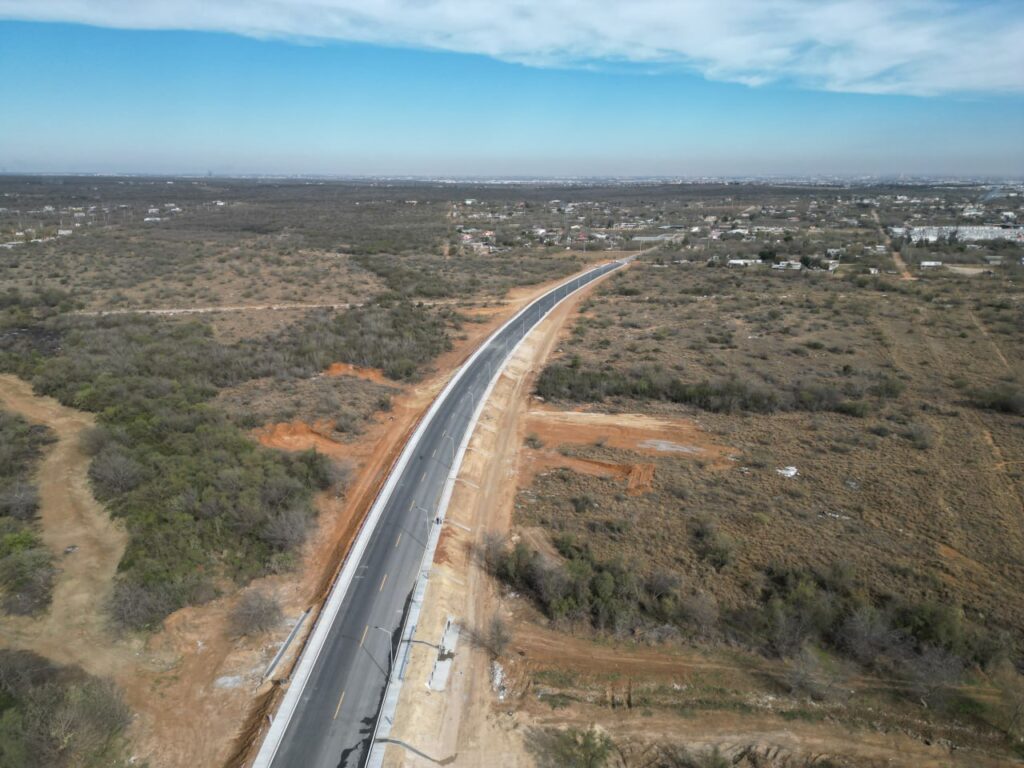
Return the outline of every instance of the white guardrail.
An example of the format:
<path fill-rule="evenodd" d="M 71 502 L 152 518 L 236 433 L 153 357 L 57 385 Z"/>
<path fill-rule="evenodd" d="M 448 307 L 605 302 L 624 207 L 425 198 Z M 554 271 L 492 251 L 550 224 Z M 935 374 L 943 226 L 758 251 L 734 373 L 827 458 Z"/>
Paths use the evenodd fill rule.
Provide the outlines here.
<path fill-rule="evenodd" d="M 603 265 L 565 281 L 529 304 L 491 334 L 464 363 L 435 399 L 404 448 L 363 522 L 302 652 L 288 689 L 251 768 L 270 768 L 305 687 L 321 652 L 354 577 L 359 563 L 394 489 L 408 462 L 415 453 L 424 432 L 450 392 L 493 340 L 551 293 L 607 265 Z M 486 400 L 511 357 L 529 334 L 524 334 L 497 367 L 467 426 L 445 485 L 436 514 L 443 519 L 464 454 Z M 392 689 L 401 689 L 394 684 L 399 665 L 397 655 L 389 675 L 385 696 L 386 702 Z M 531 327 L 535 327 L 566 298 L 592 282 L 592 280 L 578 286 L 552 305 Z M 373 765 L 382 717 L 378 712 L 368 765 Z M 431 563 L 438 536 L 431 535 L 423 560 Z M 409 622 L 412 612 L 411 606 L 401 637 L 403 641 L 407 627 L 416 625 Z"/>

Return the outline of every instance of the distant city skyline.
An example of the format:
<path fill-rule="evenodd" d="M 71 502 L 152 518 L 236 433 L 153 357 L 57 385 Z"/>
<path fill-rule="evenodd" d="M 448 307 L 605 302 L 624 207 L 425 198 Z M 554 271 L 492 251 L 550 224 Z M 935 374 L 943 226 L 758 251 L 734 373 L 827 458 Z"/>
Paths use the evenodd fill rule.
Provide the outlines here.
<path fill-rule="evenodd" d="M 361 13 L 349 0 L 218 2 L 0 0 L 0 99 L 0 172 L 469 177 L 929 176 L 1022 177 L 1024 168 L 1024 5 L 1011 2 L 802 2 L 798 0 L 679 4 L 642 0 L 625 13 L 606 3 L 520 0 L 501 9 L 455 0 L 413 6 L 389 0 Z"/>

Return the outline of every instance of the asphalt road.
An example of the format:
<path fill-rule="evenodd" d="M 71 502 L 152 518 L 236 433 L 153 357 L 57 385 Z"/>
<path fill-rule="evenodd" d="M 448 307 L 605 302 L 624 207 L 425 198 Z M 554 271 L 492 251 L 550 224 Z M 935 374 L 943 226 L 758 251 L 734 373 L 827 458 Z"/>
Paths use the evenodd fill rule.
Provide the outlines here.
<path fill-rule="evenodd" d="M 490 340 L 448 394 L 423 431 L 417 451 L 403 469 L 359 563 L 358 568 L 271 763 L 274 768 L 336 768 L 362 765 L 367 758 L 375 720 L 381 704 L 391 662 L 392 636 L 396 637 L 425 551 L 427 535 L 436 518 L 438 504 L 458 448 L 469 426 L 478 402 L 498 368 L 518 341 L 557 303 L 576 288 L 620 266 L 622 262 L 612 262 L 582 275 L 538 299 L 513 323 Z"/>

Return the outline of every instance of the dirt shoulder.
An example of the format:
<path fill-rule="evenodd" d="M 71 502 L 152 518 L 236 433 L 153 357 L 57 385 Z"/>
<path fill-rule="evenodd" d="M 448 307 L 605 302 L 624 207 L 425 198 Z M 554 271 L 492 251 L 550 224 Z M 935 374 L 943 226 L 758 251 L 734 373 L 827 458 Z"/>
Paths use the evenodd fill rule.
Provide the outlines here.
<path fill-rule="evenodd" d="M 449 616 L 462 626 L 458 647 L 445 691 L 432 691 L 424 684 L 430 677 L 438 651 L 419 642 L 413 645 L 394 726 L 391 735 L 440 760 L 455 756 L 455 765 L 493 765 L 493 755 L 502 754 L 502 765 L 519 765 L 526 758 L 518 738 L 496 727 L 490 715 L 493 704 L 488 656 L 473 640 L 500 609 L 498 596 L 485 573 L 477 565 L 474 553 L 487 531 L 507 531 L 511 524 L 514 494 L 508 491 L 518 472 L 519 450 L 525 436 L 527 404 L 532 382 L 540 366 L 556 347 L 563 328 L 582 297 L 578 294 L 551 313 L 517 349 L 494 388 L 470 442 L 450 504 L 415 637 L 425 643 L 438 644 Z M 388 748 L 385 765 L 427 765 L 431 762 L 397 746 Z"/>
<path fill-rule="evenodd" d="M 266 713 L 274 710 L 283 691 L 276 682 L 286 680 L 314 623 L 315 616 L 379 488 L 419 420 L 450 378 L 487 336 L 528 303 L 565 279 L 558 278 L 536 286 L 511 290 L 504 301 L 466 311 L 479 321 L 466 323 L 452 348 L 432 363 L 435 374 L 406 388 L 393 398 L 391 411 L 379 414 L 359 439 L 348 443 L 336 442 L 322 425 L 294 422 L 267 425 L 253 434 L 264 445 L 285 450 L 298 451 L 314 448 L 351 465 L 353 474 L 344 499 L 323 499 L 318 502 L 320 514 L 317 531 L 312 537 L 298 575 L 289 581 L 287 610 L 293 617 L 309 607 L 314 611 L 271 679 L 260 683 L 249 702 L 248 715 L 232 749 L 224 758 L 232 765 L 244 764 L 260 740 Z M 331 365 L 326 374 L 375 380 L 374 371 Z M 284 640 L 288 629 L 284 627 L 273 639 L 277 644 Z"/>

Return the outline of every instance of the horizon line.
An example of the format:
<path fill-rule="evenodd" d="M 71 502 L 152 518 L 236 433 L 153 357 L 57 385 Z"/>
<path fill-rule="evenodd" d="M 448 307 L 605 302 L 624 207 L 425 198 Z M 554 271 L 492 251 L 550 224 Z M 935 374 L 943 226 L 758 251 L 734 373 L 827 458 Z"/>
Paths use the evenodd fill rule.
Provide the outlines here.
<path fill-rule="evenodd" d="M 532 174 L 333 174 L 301 173 L 216 173 L 136 171 L 128 172 L 106 171 L 16 171 L 0 170 L 0 177 L 138 178 L 143 179 L 226 180 L 402 181 L 448 184 L 465 183 L 523 185 L 543 183 L 590 184 L 603 182 L 632 183 L 689 184 L 713 182 L 753 183 L 766 182 L 815 183 L 830 182 L 919 182 L 1024 184 L 1024 176 L 1010 176 L 991 174 L 940 173 L 846 174 L 841 173 L 791 174 L 782 173 L 762 174 L 637 174 L 552 175 Z"/>

